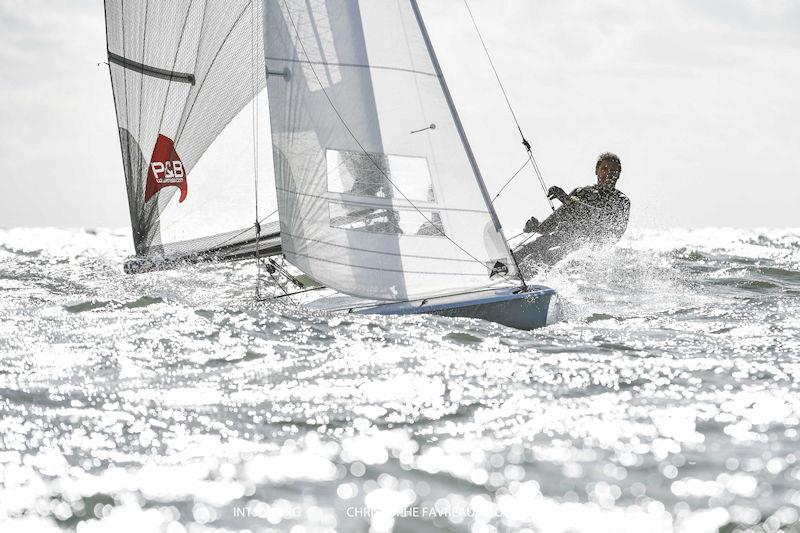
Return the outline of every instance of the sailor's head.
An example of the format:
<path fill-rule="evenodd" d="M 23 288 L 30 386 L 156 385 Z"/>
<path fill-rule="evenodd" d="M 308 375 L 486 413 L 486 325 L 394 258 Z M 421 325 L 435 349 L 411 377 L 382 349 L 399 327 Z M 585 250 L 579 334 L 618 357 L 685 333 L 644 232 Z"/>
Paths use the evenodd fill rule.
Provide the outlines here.
<path fill-rule="evenodd" d="M 596 172 L 598 186 L 602 188 L 613 188 L 619 178 L 622 169 L 620 160 L 618 156 L 610 152 L 606 152 L 597 157 Z"/>

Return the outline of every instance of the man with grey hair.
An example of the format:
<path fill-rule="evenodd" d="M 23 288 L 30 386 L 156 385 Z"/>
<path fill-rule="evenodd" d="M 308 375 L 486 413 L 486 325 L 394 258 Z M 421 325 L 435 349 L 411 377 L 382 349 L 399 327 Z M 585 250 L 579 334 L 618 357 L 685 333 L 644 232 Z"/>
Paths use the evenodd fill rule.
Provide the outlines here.
<path fill-rule="evenodd" d="M 529 244 L 525 244 L 513 251 L 519 262 L 530 262 L 540 265 L 553 265 L 571 252 L 591 244 L 612 244 L 618 241 L 626 231 L 630 210 L 630 199 L 615 187 L 622 170 L 620 158 L 616 155 L 608 152 L 598 156 L 595 171 L 598 184 L 577 188 L 567 195 L 561 187 L 553 186 L 548 191 L 548 199 L 558 199 L 563 205 L 541 223 L 533 216 L 525 223 L 525 233 L 539 233 L 541 236 Z"/>

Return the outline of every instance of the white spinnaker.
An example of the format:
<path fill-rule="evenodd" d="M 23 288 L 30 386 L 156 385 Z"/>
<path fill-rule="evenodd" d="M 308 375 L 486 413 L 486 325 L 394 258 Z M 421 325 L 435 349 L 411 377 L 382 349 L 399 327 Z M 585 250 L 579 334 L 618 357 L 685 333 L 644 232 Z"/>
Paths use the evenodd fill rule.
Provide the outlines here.
<path fill-rule="evenodd" d="M 269 135 L 266 102 L 260 3 L 247 0 L 106 0 L 105 7 L 109 62 L 127 182 L 130 214 L 137 256 L 185 256 L 214 250 L 230 257 L 252 253 L 255 236 L 253 125 L 253 93 L 261 90 L 259 135 L 265 142 Z M 170 138 L 187 174 L 187 196 L 181 203 L 177 186 L 164 187 L 146 201 L 147 174 L 159 134 Z M 273 212 L 276 203 L 271 186 L 271 151 L 260 142 L 259 175 L 265 182 L 259 189 L 260 216 Z"/>
<path fill-rule="evenodd" d="M 415 9 L 410 0 L 264 0 L 265 49 L 275 171 L 283 251 L 289 261 L 325 285 L 350 295 L 387 300 L 422 298 L 513 282 L 513 261 L 457 123 Z"/>

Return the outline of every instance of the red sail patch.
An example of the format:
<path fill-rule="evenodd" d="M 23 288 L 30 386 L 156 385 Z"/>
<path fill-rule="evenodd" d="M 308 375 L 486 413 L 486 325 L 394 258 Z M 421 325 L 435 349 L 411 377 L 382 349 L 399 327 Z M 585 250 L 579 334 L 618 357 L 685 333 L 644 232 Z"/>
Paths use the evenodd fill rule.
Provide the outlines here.
<path fill-rule="evenodd" d="M 146 202 L 164 187 L 173 186 L 178 187 L 181 193 L 178 202 L 183 202 L 188 193 L 187 174 L 183 164 L 175 150 L 173 140 L 159 133 L 148 169 L 144 201 Z"/>

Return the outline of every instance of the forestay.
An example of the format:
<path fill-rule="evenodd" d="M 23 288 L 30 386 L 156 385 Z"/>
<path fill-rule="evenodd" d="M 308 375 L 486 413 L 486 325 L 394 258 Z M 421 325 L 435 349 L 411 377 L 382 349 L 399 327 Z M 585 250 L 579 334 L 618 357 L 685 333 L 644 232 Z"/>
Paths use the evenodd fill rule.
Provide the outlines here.
<path fill-rule="evenodd" d="M 325 285 L 351 295 L 386 300 L 425 298 L 499 284 L 511 284 L 515 274 L 512 258 L 455 113 L 416 5 L 408 0 L 264 0 L 265 49 L 276 184 L 284 255 L 289 261 Z"/>
<path fill-rule="evenodd" d="M 106 0 L 105 7 L 109 63 L 121 143 L 135 249 L 140 259 L 164 256 L 172 258 L 214 256 L 232 258 L 252 255 L 255 243 L 253 97 L 257 93 L 265 110 L 266 102 L 260 3 L 247 0 L 173 0 L 169 2 L 144 0 Z M 277 221 L 270 227 L 264 224 L 261 251 L 279 252 Z M 275 204 L 271 181 L 260 188 L 261 217 L 273 212 Z M 261 177 L 271 177 L 271 155 L 269 149 L 260 147 Z M 153 262 L 135 261 L 125 266 L 132 270 Z M 259 124 L 264 140 L 268 139 L 268 121 Z"/>

